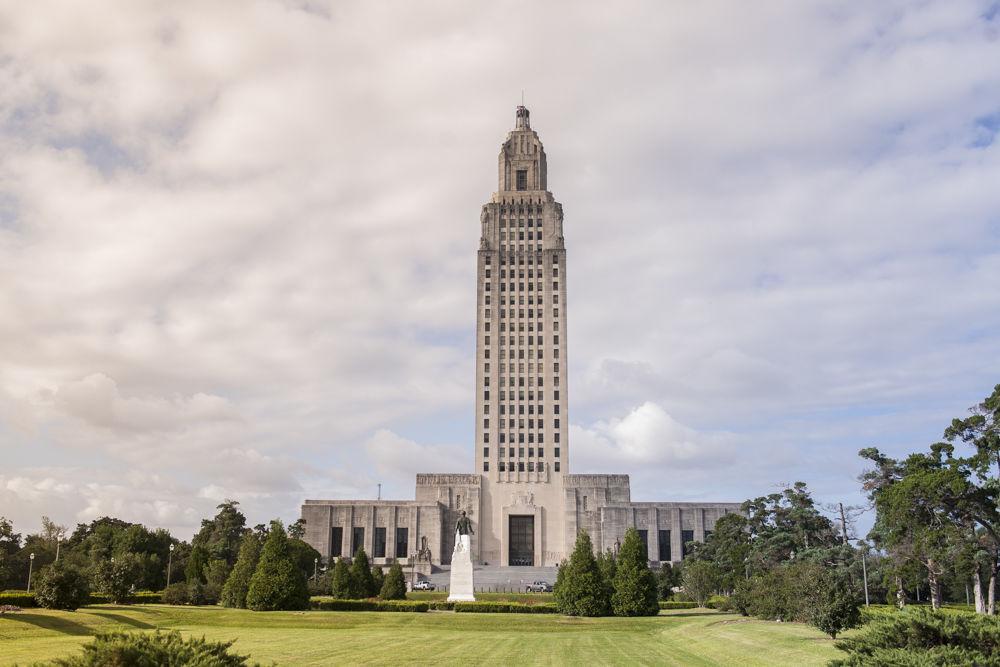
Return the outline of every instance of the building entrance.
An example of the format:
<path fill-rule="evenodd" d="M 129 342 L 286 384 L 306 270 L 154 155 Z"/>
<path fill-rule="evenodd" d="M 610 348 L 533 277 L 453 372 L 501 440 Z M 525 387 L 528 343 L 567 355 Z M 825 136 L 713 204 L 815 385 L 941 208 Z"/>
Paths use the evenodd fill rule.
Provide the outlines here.
<path fill-rule="evenodd" d="M 534 516 L 528 515 L 510 515 L 509 520 L 509 534 L 510 538 L 508 560 L 510 566 L 534 566 Z"/>

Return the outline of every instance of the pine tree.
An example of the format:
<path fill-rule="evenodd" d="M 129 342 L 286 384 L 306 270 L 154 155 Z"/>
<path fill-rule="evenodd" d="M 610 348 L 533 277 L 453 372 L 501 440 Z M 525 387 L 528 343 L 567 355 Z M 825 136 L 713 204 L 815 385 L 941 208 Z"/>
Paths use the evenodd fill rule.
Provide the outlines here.
<path fill-rule="evenodd" d="M 347 562 L 344 558 L 338 558 L 333 570 L 331 593 L 334 598 L 341 599 L 349 599 L 353 597 L 356 586 L 353 581 L 352 574 Z"/>
<path fill-rule="evenodd" d="M 373 585 L 373 591 L 371 597 L 378 596 L 384 583 L 385 575 L 381 568 L 374 564 L 371 569 Z"/>
<path fill-rule="evenodd" d="M 364 598 L 376 596 L 378 591 L 374 589 L 374 582 L 370 568 L 368 557 L 363 547 L 359 547 L 355 555 L 350 569 L 354 586 L 351 597 L 354 598 Z"/>
<path fill-rule="evenodd" d="M 261 544 L 258 537 L 253 533 L 248 532 L 244 535 L 237 560 L 233 569 L 226 581 L 222 590 L 221 603 L 224 607 L 239 608 L 245 608 L 251 579 L 257 567 L 261 551 Z"/>
<path fill-rule="evenodd" d="M 406 586 L 404 574 L 402 568 L 399 563 L 394 561 L 391 566 L 379 593 L 379 597 L 386 600 L 406 599 Z"/>
<path fill-rule="evenodd" d="M 656 578 L 648 566 L 647 552 L 637 530 L 630 527 L 626 532 L 623 543 L 618 555 L 611 599 L 612 609 L 616 616 L 646 616 L 659 614 L 659 610 Z"/>
<path fill-rule="evenodd" d="M 287 535 L 280 521 L 271 521 L 271 527 L 267 538 L 263 546 L 258 564 L 250 583 L 247 595 L 247 607 L 257 611 L 306 609 L 309 605 L 309 596 L 305 574 L 299 568 L 291 556 Z"/>
<path fill-rule="evenodd" d="M 560 569 L 555 592 L 556 603 L 560 612 L 567 615 L 582 616 L 606 616 L 610 614 L 610 603 L 607 587 L 593 554 L 593 547 L 589 536 L 586 531 L 580 531 L 577 537 L 575 548 L 568 563 L 564 564 Z"/>
<path fill-rule="evenodd" d="M 597 556 L 596 561 L 606 586 L 608 598 L 610 599 L 614 591 L 613 584 L 617 569 L 617 565 L 615 556 L 609 548 Z"/>

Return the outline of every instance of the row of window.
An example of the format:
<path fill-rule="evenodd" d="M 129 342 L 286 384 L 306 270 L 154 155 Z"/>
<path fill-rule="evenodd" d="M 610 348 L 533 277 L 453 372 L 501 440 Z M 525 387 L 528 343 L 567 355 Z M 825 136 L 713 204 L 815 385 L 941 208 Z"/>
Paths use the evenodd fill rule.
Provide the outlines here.
<path fill-rule="evenodd" d="M 516 325 L 518 333 L 525 333 L 525 323 L 521 322 L 517 323 L 511 322 L 509 326 L 509 331 L 514 333 Z M 529 333 L 534 332 L 534 319 L 527 321 L 527 330 Z M 507 322 L 500 322 L 499 330 L 502 334 L 508 330 Z M 484 322 L 484 332 L 491 332 L 491 322 L 488 320 Z M 538 332 L 543 333 L 543 322 L 538 320 Z M 556 317 L 559 309 L 554 309 L 554 314 Z M 538 315 L 541 316 L 541 311 L 539 308 Z M 487 313 L 492 312 L 487 309 Z"/>
<path fill-rule="evenodd" d="M 537 286 L 537 291 L 543 291 L 543 283 L 539 280 L 537 283 L 533 282 L 499 282 L 499 291 L 503 292 L 526 291 L 525 285 L 527 284 L 527 291 L 535 291 Z M 488 292 L 492 291 L 492 282 L 484 282 L 484 291 Z M 558 281 L 552 281 L 553 291 L 558 291 Z M 518 287 L 515 289 L 515 284 Z"/>
<path fill-rule="evenodd" d="M 525 404 L 518 404 L 515 412 L 515 404 L 505 404 L 501 403 L 499 407 L 499 414 L 516 414 L 525 415 Z M 540 404 L 539 405 L 527 404 L 527 414 L 532 415 L 537 414 L 544 415 L 544 405 Z M 556 404 L 552 406 L 554 414 L 560 414 L 560 405 Z M 484 414 L 489 414 L 489 404 L 484 404 Z"/>
<path fill-rule="evenodd" d="M 500 345 L 525 345 L 525 336 L 506 336 L 500 335 L 498 341 Z M 535 345 L 535 336 L 530 335 L 527 338 L 527 345 Z M 554 335 L 552 341 L 553 345 L 559 345 L 559 335 Z M 487 346 L 491 344 L 491 336 L 485 335 L 484 342 Z M 540 346 L 544 344 L 543 336 L 537 336 L 537 342 Z"/>
<path fill-rule="evenodd" d="M 536 463 L 531 461 L 527 462 L 527 469 L 525 462 L 510 462 L 498 461 L 497 468 L 499 472 L 544 472 L 544 464 L 540 461 Z M 557 461 L 552 464 L 554 472 L 560 472 L 560 462 Z M 489 461 L 483 461 L 483 472 L 489 472 Z"/>
<path fill-rule="evenodd" d="M 529 202 L 526 206 L 522 200 L 516 204 L 512 203 L 509 204 L 505 203 L 501 204 L 500 209 L 501 216 L 503 216 L 516 213 L 522 215 L 526 213 L 530 215 L 533 210 L 539 214 L 541 214 L 543 209 L 540 203 L 533 205 Z"/>
<path fill-rule="evenodd" d="M 518 271 L 515 277 L 515 269 L 509 270 L 509 277 L 513 279 L 517 277 L 523 280 L 525 277 L 525 271 L 523 268 Z M 559 269 L 558 265 L 553 265 L 551 269 L 553 277 L 559 277 Z M 529 268 L 527 272 L 527 278 L 531 279 L 535 278 L 535 272 L 533 268 Z M 506 279 L 508 276 L 508 270 L 500 269 L 500 279 Z M 485 278 L 492 278 L 492 271 L 489 267 L 485 269 Z M 537 278 L 543 278 L 543 271 L 540 266 L 537 273 Z"/>
<path fill-rule="evenodd" d="M 500 318 L 525 319 L 525 309 L 521 308 L 516 310 L 512 308 L 505 309 L 501 307 L 498 312 Z M 538 332 L 543 332 L 543 321 L 534 319 L 537 314 L 538 319 L 542 317 L 542 309 L 536 310 L 528 309 L 529 326 L 528 331 L 532 331 L 531 326 L 532 323 L 537 324 Z M 484 319 L 492 319 L 492 311 L 489 307 L 484 309 Z M 554 320 L 552 324 L 555 331 L 559 331 L 559 320 Z M 523 323 L 518 330 L 524 332 Z M 488 296 L 485 305 L 490 305 Z"/>
<path fill-rule="evenodd" d="M 505 453 L 511 458 L 515 458 L 515 447 L 506 448 L 501 446 L 498 451 L 499 458 L 505 458 Z M 535 457 L 536 449 L 530 446 L 527 450 L 529 459 Z M 544 447 L 537 447 L 537 457 L 544 458 Z M 517 456 L 523 458 L 525 455 L 525 448 L 521 447 L 517 449 Z M 483 458 L 489 458 L 489 447 L 483 447 Z M 554 447 L 554 458 L 560 458 L 560 447 Z"/>
<path fill-rule="evenodd" d="M 553 421 L 553 429 L 560 429 L 560 419 L 556 417 Z M 483 425 L 484 430 L 489 430 L 489 418 L 484 418 Z M 508 428 L 514 428 L 514 420 L 510 418 Z M 539 419 L 538 421 L 538 428 L 544 428 L 543 420 Z M 528 420 L 533 423 L 529 428 L 534 428 L 533 424 L 535 420 Z M 502 429 L 503 423 L 502 418 L 500 421 L 500 426 Z M 520 427 L 523 428 L 523 420 Z"/>
<path fill-rule="evenodd" d="M 526 359 L 525 349 L 521 348 L 516 350 L 517 354 L 515 355 L 515 348 L 500 348 L 498 357 L 501 361 L 504 357 L 504 349 L 509 353 L 506 355 L 508 359 Z M 544 358 L 544 348 L 537 348 L 537 352 L 535 358 L 540 360 Z M 484 350 L 484 359 L 491 359 L 491 351 L 489 347 Z M 559 358 L 559 348 L 553 348 L 553 358 Z M 527 358 L 531 360 L 530 351 L 529 349 Z"/>
<path fill-rule="evenodd" d="M 526 240 L 531 241 L 535 240 L 535 232 L 531 231 L 526 232 L 522 231 L 515 232 L 510 230 L 508 238 L 508 232 L 504 231 L 500 231 L 500 240 L 505 241 L 513 241 L 518 240 L 522 241 Z M 537 239 L 542 241 L 542 231 L 537 231 Z"/>
<path fill-rule="evenodd" d="M 372 556 L 376 558 L 385 558 L 387 554 L 387 527 L 375 527 L 373 535 Z M 395 531 L 394 558 L 408 558 L 408 527 L 397 527 Z M 343 547 L 344 527 L 337 526 L 331 528 L 329 557 L 343 557 Z M 351 535 L 350 556 L 356 554 L 358 550 L 364 547 L 365 533 L 365 527 L 351 527 Z"/>
<path fill-rule="evenodd" d="M 534 444 L 537 436 L 537 444 L 544 444 L 544 433 L 541 432 L 537 433 L 527 433 L 527 444 Z M 503 444 L 508 441 L 511 444 L 515 444 L 515 434 L 501 432 L 499 435 L 499 443 Z M 525 444 L 525 433 L 518 432 L 516 442 L 519 444 Z M 560 443 L 560 433 L 557 432 L 553 434 L 553 440 L 556 444 Z M 488 432 L 484 432 L 482 442 L 486 444 L 490 442 Z"/>
<path fill-rule="evenodd" d="M 516 399 L 520 401 L 526 400 L 526 395 L 528 401 L 534 401 L 536 393 L 530 390 L 526 393 L 522 390 L 517 393 Z M 501 389 L 499 393 L 499 397 L 501 401 L 508 400 L 515 401 L 515 393 L 511 391 L 508 399 L 508 393 Z M 560 390 L 556 389 L 553 393 L 553 400 L 560 401 Z M 537 397 L 539 401 L 544 401 L 544 391 L 537 391 Z M 537 377 L 539 387 L 543 386 L 544 377 Z M 484 378 L 486 388 L 490 386 L 490 377 Z M 485 364 L 485 371 L 488 375 L 490 371 L 489 364 Z M 554 377 L 555 386 L 559 386 L 558 377 Z M 489 400 L 488 390 L 484 394 L 484 399 Z M 529 377 L 529 381 L 535 379 Z"/>

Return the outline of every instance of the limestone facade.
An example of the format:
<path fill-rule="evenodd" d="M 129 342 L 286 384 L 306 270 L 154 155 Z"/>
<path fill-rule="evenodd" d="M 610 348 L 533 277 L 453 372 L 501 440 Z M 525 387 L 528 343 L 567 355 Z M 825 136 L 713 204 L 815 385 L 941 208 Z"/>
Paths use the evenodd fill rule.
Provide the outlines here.
<path fill-rule="evenodd" d="M 480 211 L 481 235 L 477 261 L 477 327 L 474 473 L 417 475 L 415 501 L 306 500 L 302 508 L 307 541 L 326 557 L 349 556 L 361 545 L 377 564 L 396 558 L 408 564 L 419 553 L 433 565 L 448 564 L 454 547 L 454 525 L 463 509 L 473 521 L 471 557 L 479 565 L 556 565 L 569 555 L 579 529 L 588 530 L 597 550 L 614 549 L 628 527 L 636 527 L 645 538 L 650 562 L 682 560 L 684 542 L 703 540 L 722 514 L 739 510 L 739 503 L 631 502 L 628 475 L 569 475 L 567 352 L 567 273 L 562 207 L 547 189 L 547 158 L 538 134 L 531 129 L 529 110 L 517 107 L 515 127 L 502 144 L 498 160 L 498 189 Z"/>

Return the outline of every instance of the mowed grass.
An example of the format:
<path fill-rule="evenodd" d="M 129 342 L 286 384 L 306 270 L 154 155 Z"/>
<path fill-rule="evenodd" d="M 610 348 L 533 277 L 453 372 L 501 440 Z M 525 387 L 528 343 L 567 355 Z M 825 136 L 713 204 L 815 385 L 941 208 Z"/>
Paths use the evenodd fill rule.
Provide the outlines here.
<path fill-rule="evenodd" d="M 764 622 L 707 610 L 679 610 L 648 618 L 571 618 L 554 615 L 340 612 L 287 612 L 259 613 L 215 607 L 133 606 L 98 605 L 71 612 L 32 610 L 0 616 L 0 665 L 23 664 L 74 654 L 97 631 L 115 629 L 149 631 L 160 628 L 215 640 L 236 640 L 234 649 L 265 665 L 394 664 L 579 665 L 823 665 L 838 654 L 831 641 L 815 629 L 801 624 Z"/>

